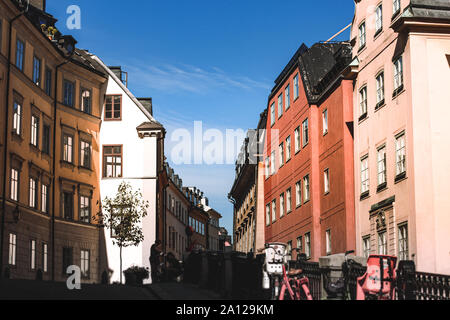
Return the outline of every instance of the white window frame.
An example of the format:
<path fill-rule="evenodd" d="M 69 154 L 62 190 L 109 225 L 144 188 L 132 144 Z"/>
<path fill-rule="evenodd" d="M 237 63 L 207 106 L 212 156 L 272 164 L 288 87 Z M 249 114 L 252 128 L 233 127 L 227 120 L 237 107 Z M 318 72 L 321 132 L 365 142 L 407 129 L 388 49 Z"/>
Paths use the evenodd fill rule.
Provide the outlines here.
<path fill-rule="evenodd" d="M 330 179 L 329 168 L 326 168 L 324 171 L 324 194 L 328 194 L 330 191 Z"/>
<path fill-rule="evenodd" d="M 297 73 L 294 78 L 294 100 L 298 98 L 299 96 L 299 74 Z"/>
<path fill-rule="evenodd" d="M 295 140 L 294 142 L 295 146 L 295 153 L 299 152 L 301 148 L 301 140 L 300 127 L 298 127 L 294 130 L 294 134 Z"/>
<path fill-rule="evenodd" d="M 377 157 L 378 167 L 377 165 L 378 173 L 378 185 L 381 185 L 387 182 L 387 178 L 386 159 L 386 146 L 384 145 L 380 147 L 379 147 L 377 151 Z"/>
<path fill-rule="evenodd" d="M 284 143 L 282 142 L 279 146 L 279 167 L 281 168 L 284 164 Z"/>
<path fill-rule="evenodd" d="M 387 240 L 386 235 L 387 237 L 387 232 L 385 231 L 380 231 L 382 232 L 378 232 L 378 254 L 381 255 L 387 255 L 387 250 L 388 246 L 387 244 Z"/>
<path fill-rule="evenodd" d="M 331 255 L 332 251 L 331 234 L 331 229 L 327 229 L 329 230 L 326 230 L 326 255 Z"/>
<path fill-rule="evenodd" d="M 383 9 L 382 4 L 380 4 L 376 7 L 375 14 L 375 32 L 380 32 L 383 28 Z"/>
<path fill-rule="evenodd" d="M 326 135 L 328 132 L 328 109 L 325 109 L 322 114 L 323 135 Z"/>
<path fill-rule="evenodd" d="M 406 136 L 404 131 L 396 136 L 396 176 L 406 173 Z"/>
<path fill-rule="evenodd" d="M 276 201 L 275 198 L 272 202 L 272 223 L 276 221 Z"/>
<path fill-rule="evenodd" d="M 14 266 L 16 265 L 16 261 L 17 243 L 17 235 L 13 233 L 10 233 L 9 236 L 9 245 L 8 260 L 8 264 L 12 266 Z"/>
<path fill-rule="evenodd" d="M 279 208 L 280 214 L 279 213 L 280 218 L 284 216 L 285 214 L 285 195 L 283 192 L 280 196 L 280 204 Z"/>
<path fill-rule="evenodd" d="M 19 188 L 20 174 L 19 170 L 15 169 L 16 168 L 11 168 L 10 188 L 10 192 L 11 192 L 10 196 L 11 200 L 16 201 L 18 201 L 19 195 Z"/>
<path fill-rule="evenodd" d="M 384 90 L 384 72 L 380 72 L 376 77 L 376 101 L 377 105 L 381 103 L 385 99 Z"/>
<path fill-rule="evenodd" d="M 304 237 L 305 237 L 305 252 L 306 256 L 308 259 L 311 258 L 311 233 L 309 232 L 307 233 L 306 233 Z"/>
<path fill-rule="evenodd" d="M 288 162 L 291 158 L 291 136 L 288 136 L 286 139 L 286 162 Z"/>
<path fill-rule="evenodd" d="M 288 188 L 286 191 L 286 213 L 290 213 L 292 210 L 292 192 L 291 188 Z"/>
<path fill-rule="evenodd" d="M 267 204 L 266 207 L 266 226 L 269 226 L 271 223 L 271 204 Z"/>
<path fill-rule="evenodd" d="M 403 84 L 403 59 L 401 55 L 399 58 L 397 58 L 394 62 L 394 90 L 398 90 Z"/>
<path fill-rule="evenodd" d="M 309 201 L 310 199 L 310 187 L 309 174 L 303 178 L 303 201 L 304 199 L 303 203 L 305 203 Z"/>
<path fill-rule="evenodd" d="M 274 101 L 271 105 L 270 110 L 271 108 L 271 125 L 272 127 L 275 123 L 275 103 Z"/>
<path fill-rule="evenodd" d="M 278 118 L 280 118 L 283 114 L 283 94 L 279 94 L 278 98 L 277 102 L 278 100 Z"/>
<path fill-rule="evenodd" d="M 30 243 L 30 268 L 31 270 L 35 270 L 36 268 L 36 240 L 31 240 Z"/>
<path fill-rule="evenodd" d="M 367 115 L 368 111 L 367 106 L 367 86 L 365 85 L 359 90 L 360 108 L 360 115 L 361 117 L 365 115 Z"/>
<path fill-rule="evenodd" d="M 370 235 L 366 236 L 365 235 L 362 239 L 362 243 L 363 249 L 362 247 L 363 252 L 363 256 L 366 258 L 368 258 L 370 255 L 370 249 L 371 251 L 370 244 Z"/>
<path fill-rule="evenodd" d="M 37 192 L 37 188 L 38 182 L 36 178 L 30 177 L 29 180 L 29 206 L 32 208 L 36 208 L 37 206 L 37 196 L 36 198 Z"/>
<path fill-rule="evenodd" d="M 365 192 L 369 191 L 370 186 L 369 165 L 369 157 L 370 156 L 366 155 L 362 157 L 360 161 L 361 167 L 360 174 L 361 172 L 361 194 L 365 193 Z"/>
<path fill-rule="evenodd" d="M 399 0 L 393 0 L 393 15 L 394 15 L 398 12 L 400 11 L 401 3 L 401 1 Z"/>
<path fill-rule="evenodd" d="M 358 31 L 359 29 L 359 49 L 363 48 L 366 44 L 366 30 L 365 21 L 363 21 L 359 26 Z"/>
<path fill-rule="evenodd" d="M 302 143 L 302 147 L 304 148 L 309 142 L 309 122 L 307 117 L 302 123 L 302 138 L 303 136 Z"/>
<path fill-rule="evenodd" d="M 13 133 L 20 136 L 22 128 L 21 129 L 22 119 L 22 104 L 17 102 L 18 101 L 14 101 L 13 104 Z"/>
<path fill-rule="evenodd" d="M 285 110 L 287 111 L 290 107 L 291 103 L 290 98 L 290 84 L 288 84 L 285 89 Z"/>
<path fill-rule="evenodd" d="M 302 205 L 302 184 L 301 180 L 296 183 L 296 207 L 298 207 Z"/>
<path fill-rule="evenodd" d="M 406 223 L 398 226 L 398 254 L 399 260 L 409 260 L 409 245 L 408 240 L 409 242 L 408 235 L 408 226 Z"/>
<path fill-rule="evenodd" d="M 31 118 L 31 137 L 30 142 L 33 146 L 38 147 L 39 137 L 39 118 L 34 115 L 32 115 Z"/>

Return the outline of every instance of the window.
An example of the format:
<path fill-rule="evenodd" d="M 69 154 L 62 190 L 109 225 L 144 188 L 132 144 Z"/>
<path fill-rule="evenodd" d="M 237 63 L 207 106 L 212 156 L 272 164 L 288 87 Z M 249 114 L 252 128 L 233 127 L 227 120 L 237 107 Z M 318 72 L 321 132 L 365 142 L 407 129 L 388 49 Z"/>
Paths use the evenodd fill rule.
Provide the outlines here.
<path fill-rule="evenodd" d="M 284 143 L 281 143 L 279 147 L 279 167 L 282 167 L 284 164 Z"/>
<path fill-rule="evenodd" d="M 360 102 L 360 120 L 366 117 L 367 115 L 367 87 L 362 87 L 359 92 Z"/>
<path fill-rule="evenodd" d="M 70 163 L 73 163 L 73 137 L 69 135 L 65 134 L 63 134 L 63 161 Z"/>
<path fill-rule="evenodd" d="M 393 0 L 393 15 L 396 15 L 400 10 L 400 0 Z"/>
<path fill-rule="evenodd" d="M 45 243 L 43 243 L 42 246 L 42 266 L 43 272 L 47 272 L 48 270 L 48 245 Z"/>
<path fill-rule="evenodd" d="M 50 126 L 46 124 L 44 124 L 43 127 L 42 147 L 42 152 L 48 155 L 50 154 Z"/>
<path fill-rule="evenodd" d="M 377 100 L 376 109 L 384 103 L 384 73 L 382 72 L 376 77 L 376 81 L 377 95 L 376 93 Z"/>
<path fill-rule="evenodd" d="M 80 196 L 80 221 L 87 223 L 90 223 L 91 217 L 91 207 L 90 202 L 91 204 L 91 199 L 88 197 L 84 196 Z"/>
<path fill-rule="evenodd" d="M 41 60 L 35 56 L 34 55 L 33 62 L 33 81 L 37 86 L 41 86 Z"/>
<path fill-rule="evenodd" d="M 69 192 L 63 192 L 62 198 L 63 202 L 62 204 L 63 214 L 63 218 L 68 220 L 72 220 L 73 218 L 73 194 Z"/>
<path fill-rule="evenodd" d="M 108 95 L 106 96 L 105 105 L 105 120 L 121 120 L 121 112 L 122 96 L 120 95 Z"/>
<path fill-rule="evenodd" d="M 291 188 L 289 188 L 288 190 L 287 188 L 286 195 L 286 213 L 290 213 L 292 209 L 291 204 L 292 206 L 292 199 L 291 192 Z"/>
<path fill-rule="evenodd" d="M 280 218 L 284 216 L 285 212 L 284 209 L 285 211 L 285 202 L 284 204 L 285 197 L 284 193 L 280 195 Z"/>
<path fill-rule="evenodd" d="M 330 255 L 332 252 L 331 234 L 331 230 L 327 230 L 326 233 L 326 255 Z"/>
<path fill-rule="evenodd" d="M 276 220 L 276 200 L 273 200 L 272 205 L 272 222 L 275 222 Z"/>
<path fill-rule="evenodd" d="M 280 118 L 283 114 L 283 96 L 281 93 L 278 97 L 278 118 Z"/>
<path fill-rule="evenodd" d="M 361 194 L 364 194 L 369 192 L 369 175 L 368 160 L 368 156 L 366 156 L 361 159 Z"/>
<path fill-rule="evenodd" d="M 402 56 L 394 61 L 394 95 L 396 94 L 402 89 L 403 85 L 403 69 Z"/>
<path fill-rule="evenodd" d="M 288 110 L 290 107 L 291 102 L 290 99 L 290 85 L 288 85 L 285 89 L 285 110 Z"/>
<path fill-rule="evenodd" d="M 87 89 L 82 88 L 81 93 L 81 111 L 85 112 L 86 113 L 91 114 L 92 110 L 91 109 L 91 91 Z"/>
<path fill-rule="evenodd" d="M 275 103 L 272 103 L 270 108 L 271 112 L 271 125 L 272 127 L 275 123 Z"/>
<path fill-rule="evenodd" d="M 33 115 L 31 118 L 31 140 L 30 142 L 33 146 L 38 147 L 39 135 L 39 118 Z"/>
<path fill-rule="evenodd" d="M 19 171 L 16 169 L 12 168 L 11 171 L 11 178 L 10 183 L 11 191 L 10 189 L 11 195 L 10 193 L 11 200 L 16 201 L 18 201 L 19 195 Z"/>
<path fill-rule="evenodd" d="M 396 137 L 396 175 L 398 176 L 404 174 L 406 171 L 406 153 L 405 138 L 405 134 L 403 133 Z"/>
<path fill-rule="evenodd" d="M 375 27 L 375 31 L 376 31 L 375 35 L 382 31 L 383 23 L 382 10 L 382 6 L 381 4 L 376 8 L 375 17 L 376 15 Z"/>
<path fill-rule="evenodd" d="M 328 111 L 329 110 L 325 109 L 322 114 L 323 133 L 323 135 L 326 135 L 328 132 Z"/>
<path fill-rule="evenodd" d="M 299 253 L 302 253 L 303 251 L 303 241 L 302 236 L 299 236 L 297 239 L 297 248 Z"/>
<path fill-rule="evenodd" d="M 272 175 L 275 174 L 275 151 L 272 151 L 271 156 L 271 173 Z"/>
<path fill-rule="evenodd" d="M 81 274 L 83 278 L 89 278 L 90 274 L 90 251 L 88 250 L 81 250 L 81 261 L 80 259 L 81 264 L 80 268 L 81 270 Z"/>
<path fill-rule="evenodd" d="M 16 234 L 9 233 L 9 248 L 8 261 L 9 265 L 15 266 L 16 264 L 16 254 L 17 242 L 17 238 Z"/>
<path fill-rule="evenodd" d="M 325 169 L 324 172 L 324 193 L 326 194 L 330 192 L 330 182 L 329 169 Z"/>
<path fill-rule="evenodd" d="M 19 70 L 23 71 L 24 69 L 24 57 L 25 57 L 24 53 L 25 49 L 25 45 L 24 42 L 18 39 L 17 38 L 16 47 L 16 66 Z"/>
<path fill-rule="evenodd" d="M 122 177 L 122 146 L 103 146 L 103 157 L 104 169 L 103 176 L 108 178 L 113 177 Z"/>
<path fill-rule="evenodd" d="M 21 135 L 21 131 L 22 115 L 22 108 L 21 104 L 16 101 L 14 101 L 13 110 L 13 132 L 14 134 Z"/>
<path fill-rule="evenodd" d="M 45 75 L 45 91 L 48 96 L 52 96 L 52 71 L 48 68 L 46 68 Z"/>
<path fill-rule="evenodd" d="M 288 241 L 287 243 L 286 254 L 289 256 L 293 255 L 292 254 L 292 241 Z M 291 258 L 292 260 L 292 257 Z"/>
<path fill-rule="evenodd" d="M 267 157 L 265 163 L 265 173 L 266 179 L 269 178 L 270 174 L 270 161 L 269 157 Z"/>
<path fill-rule="evenodd" d="M 90 168 L 91 166 L 91 145 L 89 142 L 81 140 L 80 145 L 80 165 L 85 168 Z"/>
<path fill-rule="evenodd" d="M 294 132 L 295 138 L 295 153 L 297 153 L 300 149 L 300 129 L 301 128 L 297 127 Z"/>
<path fill-rule="evenodd" d="M 29 205 L 32 209 L 33 208 L 37 209 L 37 180 L 33 178 L 30 178 L 29 181 Z"/>
<path fill-rule="evenodd" d="M 308 144 L 309 140 L 308 125 L 308 119 L 305 119 L 302 124 L 303 143 L 303 147 L 304 147 Z"/>
<path fill-rule="evenodd" d="M 291 156 L 291 138 L 289 135 L 286 140 L 286 162 L 290 160 Z"/>
<path fill-rule="evenodd" d="M 30 243 L 30 266 L 31 270 L 35 270 L 36 268 L 36 240 L 31 240 Z"/>
<path fill-rule="evenodd" d="M 296 183 L 296 207 L 297 207 L 301 206 L 302 202 L 301 187 L 301 181 L 300 181 Z"/>
<path fill-rule="evenodd" d="M 365 47 L 366 43 L 366 31 L 365 22 L 362 22 L 360 26 L 359 27 L 359 49 L 361 49 Z"/>
<path fill-rule="evenodd" d="M 271 220 L 270 211 L 270 204 L 267 204 L 266 207 L 266 226 L 269 226 L 271 221 L 270 218 Z"/>
<path fill-rule="evenodd" d="M 299 96 L 299 75 L 297 74 L 294 78 L 294 100 L 298 98 Z"/>
<path fill-rule="evenodd" d="M 73 265 L 73 248 L 67 247 L 63 247 L 63 258 L 62 265 L 63 269 L 62 271 L 65 276 L 68 267 L 72 265 Z"/>
<path fill-rule="evenodd" d="M 73 107 L 74 105 L 74 95 L 75 87 L 74 83 L 70 82 L 71 81 L 64 80 L 63 89 L 64 89 L 63 100 L 64 98 L 63 102 L 66 106 Z"/>
<path fill-rule="evenodd" d="M 386 232 L 384 231 L 379 233 L 378 234 L 378 254 L 381 255 L 386 255 L 387 253 L 387 245 Z"/>
<path fill-rule="evenodd" d="M 311 258 L 311 236 L 309 232 L 305 234 L 305 252 L 306 256 L 308 259 Z"/>
<path fill-rule="evenodd" d="M 377 153 L 378 169 L 378 186 L 382 186 L 385 185 L 387 179 L 386 178 L 386 147 L 384 146 L 380 148 L 379 148 Z"/>
<path fill-rule="evenodd" d="M 363 241 L 363 255 L 366 259 L 367 258 L 370 256 L 370 236 L 365 236 L 367 237 L 364 237 L 362 241 Z"/>
<path fill-rule="evenodd" d="M 308 202 L 310 199 L 310 188 L 309 179 L 309 175 L 308 175 L 303 178 L 303 187 L 304 187 L 303 191 L 304 203 Z"/>
<path fill-rule="evenodd" d="M 406 224 L 399 226 L 398 232 L 399 234 L 399 260 L 407 260 L 409 259 L 408 240 L 408 235 L 407 224 Z"/>
<path fill-rule="evenodd" d="M 48 214 L 49 212 L 49 186 L 44 184 L 42 184 L 41 189 L 41 211 Z"/>

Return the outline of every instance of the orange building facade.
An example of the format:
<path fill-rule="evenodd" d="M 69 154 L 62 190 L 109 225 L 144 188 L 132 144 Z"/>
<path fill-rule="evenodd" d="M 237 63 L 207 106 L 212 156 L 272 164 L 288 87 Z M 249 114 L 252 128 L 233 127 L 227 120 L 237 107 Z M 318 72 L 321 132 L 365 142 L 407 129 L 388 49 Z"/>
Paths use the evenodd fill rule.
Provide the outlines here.
<path fill-rule="evenodd" d="M 39 8 L 30 6 L 26 12 L 15 0 L 0 1 L 1 38 L 0 55 L 0 107 L 1 119 L 0 148 L 1 181 L 0 185 L 1 205 L 1 274 L 11 278 L 37 279 L 64 281 L 67 277 L 66 270 L 69 265 L 80 266 L 82 282 L 99 282 L 101 273 L 107 270 L 104 245 L 96 216 L 100 212 L 99 161 L 99 135 L 106 78 L 86 51 L 74 49 L 76 41 L 71 37 L 47 32 L 47 27 L 54 26 L 56 20 Z"/>
<path fill-rule="evenodd" d="M 343 74 L 351 59 L 351 46 L 347 43 L 317 43 L 309 49 L 303 44 L 277 79 L 268 102 L 267 128 L 266 137 L 264 195 L 265 209 L 265 242 L 286 242 L 289 249 L 297 248 L 310 259 L 317 260 L 321 256 L 344 252 L 355 248 L 353 172 L 352 101 L 352 80 Z"/>

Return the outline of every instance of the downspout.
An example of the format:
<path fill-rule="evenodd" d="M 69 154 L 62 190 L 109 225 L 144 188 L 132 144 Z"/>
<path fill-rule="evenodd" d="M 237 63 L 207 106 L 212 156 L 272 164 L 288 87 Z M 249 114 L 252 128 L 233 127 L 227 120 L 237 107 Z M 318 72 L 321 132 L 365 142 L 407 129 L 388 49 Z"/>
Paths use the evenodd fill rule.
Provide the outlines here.
<path fill-rule="evenodd" d="M 12 25 L 14 21 L 18 19 L 28 11 L 28 7 L 26 9 L 12 19 L 9 23 L 9 29 L 8 52 L 8 59 L 7 82 L 6 86 L 5 109 L 5 117 L 4 140 L 3 171 L 3 180 L 2 184 L 3 188 L 2 193 L 2 208 L 1 229 L 0 252 L 0 279 L 3 275 L 3 270 L 4 236 L 5 227 L 6 191 L 6 185 L 8 144 L 9 104 L 10 77 L 11 71 L 11 64 L 12 30 Z"/>

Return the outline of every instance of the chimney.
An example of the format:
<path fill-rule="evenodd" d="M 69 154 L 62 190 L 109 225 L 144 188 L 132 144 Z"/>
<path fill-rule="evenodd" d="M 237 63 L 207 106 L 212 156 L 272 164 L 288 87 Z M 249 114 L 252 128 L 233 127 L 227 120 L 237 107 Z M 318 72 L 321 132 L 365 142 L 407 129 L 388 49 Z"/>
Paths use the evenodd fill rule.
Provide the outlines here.
<path fill-rule="evenodd" d="M 152 116 L 153 116 L 152 102 L 152 98 L 137 98 L 137 99 Z"/>
<path fill-rule="evenodd" d="M 121 66 L 109 66 L 108 68 L 117 76 L 126 87 L 128 87 L 128 75 L 126 72 L 122 71 Z"/>
<path fill-rule="evenodd" d="M 29 0 L 30 5 L 31 5 L 36 8 L 44 12 L 45 12 L 46 8 L 46 0 Z"/>

